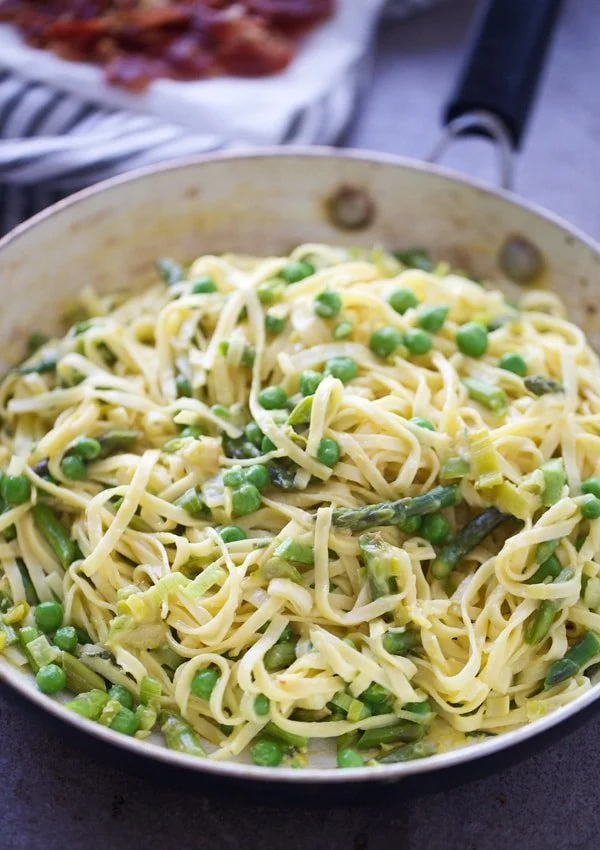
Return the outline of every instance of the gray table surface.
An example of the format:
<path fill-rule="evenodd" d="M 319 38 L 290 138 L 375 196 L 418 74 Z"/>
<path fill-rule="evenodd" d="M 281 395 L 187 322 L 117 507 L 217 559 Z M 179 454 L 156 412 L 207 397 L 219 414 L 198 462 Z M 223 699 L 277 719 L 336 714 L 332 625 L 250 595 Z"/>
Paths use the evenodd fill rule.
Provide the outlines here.
<path fill-rule="evenodd" d="M 581 850 L 600 847 L 600 791 L 596 780 L 600 735 L 600 717 L 544 753 L 482 781 L 431 796 L 364 809 L 356 807 L 305 811 L 290 807 L 263 807 L 206 798 L 196 793 L 164 788 L 91 761 L 32 716 L 24 715 L 0 698 L 0 847 L 9 850 L 90 850 L 158 847 L 165 850 L 209 847 L 213 850 L 306 850 L 415 850 L 521 850 Z M 539 103 L 519 166 L 518 191 L 600 237 L 600 194 L 596 185 L 600 167 L 600 97 L 598 93 L 600 10 L 595 0 L 574 0 L 566 6 Z M 385 25 L 380 35 L 373 83 L 345 143 L 422 158 L 436 138 L 440 109 L 458 67 L 465 33 L 474 3 L 470 0 L 460 0 L 404 24 Z M 447 159 L 449 165 L 493 181 L 495 162 L 488 144 L 462 141 Z"/>

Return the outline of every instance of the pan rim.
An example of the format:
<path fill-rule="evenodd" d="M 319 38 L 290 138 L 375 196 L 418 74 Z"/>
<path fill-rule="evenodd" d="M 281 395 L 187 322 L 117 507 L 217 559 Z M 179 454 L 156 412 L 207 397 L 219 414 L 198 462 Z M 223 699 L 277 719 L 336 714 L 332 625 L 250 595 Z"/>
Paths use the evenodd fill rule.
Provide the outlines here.
<path fill-rule="evenodd" d="M 147 759 L 191 773 L 196 773 L 217 778 L 296 786 L 323 784 L 329 786 L 369 783 L 389 784 L 469 765 L 516 747 L 562 724 L 596 702 L 600 696 L 600 681 L 571 703 L 564 705 L 545 716 L 523 726 L 484 740 L 423 759 L 390 765 L 339 769 L 333 767 L 321 768 L 262 767 L 234 761 L 217 761 L 209 758 L 201 759 L 171 750 L 149 741 L 126 736 L 70 712 L 59 702 L 33 689 L 24 674 L 0 658 L 0 685 L 14 691 L 38 710 L 50 715 L 59 722 L 95 739 L 111 748 L 119 749 L 139 758 Z"/>
<path fill-rule="evenodd" d="M 158 173 L 179 171 L 201 165 L 229 161 L 250 161 L 266 159 L 335 159 L 393 166 L 401 169 L 435 176 L 459 185 L 466 185 L 487 196 L 495 197 L 521 210 L 525 210 L 553 225 L 584 244 L 600 256 L 600 242 L 577 226 L 533 201 L 525 200 L 513 191 L 489 185 L 478 179 L 447 167 L 413 158 L 363 149 L 339 148 L 324 146 L 313 146 L 291 145 L 284 147 L 259 147 L 246 150 L 226 150 L 169 160 L 130 170 L 107 179 L 73 193 L 51 205 L 15 227 L 0 239 L 0 252 L 54 215 L 64 212 L 90 198 L 125 184 L 138 182 Z"/>
<path fill-rule="evenodd" d="M 424 759 L 401 764 L 339 770 L 332 768 L 268 768 L 228 761 L 202 760 L 164 748 L 150 742 L 127 737 L 69 712 L 58 702 L 33 689 L 23 674 L 0 657 L 0 683 L 57 720 L 111 747 L 189 772 L 224 778 L 295 786 L 317 784 L 331 785 L 399 782 L 408 778 L 450 769 L 481 760 L 517 746 L 563 723 L 597 701 L 600 696 L 600 681 L 572 702 L 535 721 L 479 743 L 469 745 Z M 445 167 L 405 157 L 369 151 L 323 147 L 290 146 L 285 148 L 262 147 L 246 151 L 228 151 L 198 155 L 151 165 L 121 174 L 79 191 L 49 207 L 18 226 L 0 239 L 0 253 L 55 215 L 60 214 L 97 195 L 126 184 L 146 179 L 158 173 L 187 169 L 222 161 L 252 161 L 266 159 L 334 159 L 388 166 L 425 174 L 431 174 L 461 186 L 465 185 L 487 196 L 497 198 L 548 222 L 589 249 L 600 258 L 600 243 L 577 227 L 531 201 L 523 201 L 513 192 L 487 185 L 483 182 Z"/>

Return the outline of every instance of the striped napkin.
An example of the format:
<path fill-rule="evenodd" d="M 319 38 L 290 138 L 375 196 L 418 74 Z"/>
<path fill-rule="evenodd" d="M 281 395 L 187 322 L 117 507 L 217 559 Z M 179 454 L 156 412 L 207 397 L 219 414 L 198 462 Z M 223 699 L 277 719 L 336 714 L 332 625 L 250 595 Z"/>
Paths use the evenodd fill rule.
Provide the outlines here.
<path fill-rule="evenodd" d="M 150 97 L 136 100 L 132 95 L 103 87 L 98 69 L 61 60 L 22 45 L 12 29 L 0 26 L 0 233 L 7 230 L 67 194 L 121 172 L 160 161 L 254 144 L 326 144 L 335 142 L 349 120 L 360 84 L 365 80 L 371 39 L 384 0 L 338 0 L 338 13 L 310 36 L 292 68 L 277 77 L 249 81 L 224 79 L 190 84 L 163 80 L 153 85 Z M 440 0 L 389 0 L 388 11 L 396 15 L 424 8 Z"/>

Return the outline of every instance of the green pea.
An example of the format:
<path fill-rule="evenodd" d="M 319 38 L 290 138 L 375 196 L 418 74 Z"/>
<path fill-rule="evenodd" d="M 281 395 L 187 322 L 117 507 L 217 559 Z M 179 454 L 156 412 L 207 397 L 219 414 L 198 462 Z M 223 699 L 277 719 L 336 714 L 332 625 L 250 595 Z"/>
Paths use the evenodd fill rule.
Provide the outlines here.
<path fill-rule="evenodd" d="M 528 370 L 526 362 L 522 356 L 516 352 L 510 352 L 502 355 L 499 360 L 498 364 L 500 368 L 511 372 L 521 377 L 526 376 Z"/>
<path fill-rule="evenodd" d="M 375 354 L 380 357 L 385 358 L 391 355 L 399 348 L 402 343 L 402 333 L 395 328 L 387 326 L 377 329 L 371 336 L 369 345 L 371 350 Z"/>
<path fill-rule="evenodd" d="M 247 535 L 245 531 L 238 526 L 224 526 L 220 531 L 219 534 L 224 543 L 231 543 L 247 539 Z"/>
<path fill-rule="evenodd" d="M 483 325 L 477 322 L 468 322 L 460 327 L 456 334 L 456 342 L 459 349 L 465 355 L 477 358 L 482 356 L 487 351 L 488 343 L 488 331 Z"/>
<path fill-rule="evenodd" d="M 325 319 L 329 319 L 333 318 L 339 314 L 342 308 L 342 300 L 339 294 L 333 291 L 325 290 L 315 297 L 314 302 L 314 309 L 316 314 Z"/>
<path fill-rule="evenodd" d="M 233 513 L 237 516 L 243 516 L 254 512 L 260 508 L 261 502 L 261 496 L 259 491 L 253 484 L 245 483 L 237 489 L 233 490 L 231 496 Z"/>
<path fill-rule="evenodd" d="M 352 322 L 348 321 L 340 321 L 334 328 L 332 334 L 333 338 L 337 340 L 341 340 L 346 338 L 351 335 L 353 330 L 353 326 Z"/>
<path fill-rule="evenodd" d="M 55 694 L 64 689 L 66 682 L 66 677 L 62 668 L 55 664 L 51 663 L 40 668 L 36 675 L 36 683 L 40 691 L 45 694 L 50 695 Z"/>
<path fill-rule="evenodd" d="M 287 643 L 296 639 L 293 629 L 290 623 L 288 623 L 280 634 L 277 640 L 276 644 Z"/>
<path fill-rule="evenodd" d="M 246 425 L 244 429 L 244 434 L 247 440 L 257 447 L 260 447 L 264 434 L 256 422 L 252 421 Z"/>
<path fill-rule="evenodd" d="M 262 437 L 260 449 L 263 454 L 268 453 L 277 449 L 277 446 L 266 435 Z"/>
<path fill-rule="evenodd" d="M 240 467 L 227 468 L 223 474 L 223 483 L 229 487 L 238 487 L 244 483 L 244 470 Z"/>
<path fill-rule="evenodd" d="M 285 288 L 285 284 L 280 280 L 270 280 L 260 284 L 257 289 L 257 294 L 261 304 L 270 305 L 276 303 L 282 299 Z"/>
<path fill-rule="evenodd" d="M 268 312 L 265 317 L 265 328 L 267 333 L 275 335 L 280 333 L 284 330 L 286 323 L 286 318 L 283 316 Z"/>
<path fill-rule="evenodd" d="M 258 397 L 259 404 L 265 409 L 270 410 L 285 408 L 288 397 L 284 389 L 280 386 L 271 386 L 265 388 L 259 392 Z"/>
<path fill-rule="evenodd" d="M 422 329 L 431 333 L 436 333 L 443 327 L 449 311 L 449 308 L 445 306 L 429 306 L 421 309 L 417 318 L 417 323 Z"/>
<path fill-rule="evenodd" d="M 246 345 L 243 350 L 240 361 L 240 363 L 243 367 L 250 368 L 254 365 L 255 360 L 256 356 L 256 351 L 254 346 L 250 346 Z"/>
<path fill-rule="evenodd" d="M 315 267 L 310 263 L 306 261 L 300 261 L 296 262 L 291 262 L 285 265 L 279 274 L 288 284 L 296 283 L 315 273 Z"/>
<path fill-rule="evenodd" d="M 116 684 L 109 687 L 108 694 L 110 698 L 118 701 L 124 707 L 132 711 L 134 704 L 134 699 L 132 693 L 122 685 Z"/>
<path fill-rule="evenodd" d="M 418 300 L 412 290 L 405 288 L 400 288 L 391 293 L 388 299 L 390 305 L 397 313 L 404 314 L 409 309 L 414 308 L 419 304 Z"/>
<path fill-rule="evenodd" d="M 77 632 L 75 628 L 71 626 L 64 626 L 56 630 L 53 641 L 56 646 L 61 650 L 72 654 L 76 648 L 78 641 Z"/>
<path fill-rule="evenodd" d="M 408 330 L 404 336 L 404 344 L 410 353 L 416 355 L 423 355 L 430 351 L 432 344 L 432 339 L 429 333 L 419 328 Z"/>
<path fill-rule="evenodd" d="M 410 418 L 410 422 L 418 426 L 418 427 L 432 431 L 435 431 L 435 427 L 433 423 L 429 420 L 425 418 L 419 416 Z"/>
<path fill-rule="evenodd" d="M 203 700 L 208 701 L 220 677 L 220 672 L 212 668 L 208 668 L 196 673 L 191 682 L 191 689 L 192 693 Z"/>
<path fill-rule="evenodd" d="M 337 768 L 349 768 L 364 767 L 364 760 L 357 751 L 352 748 L 348 747 L 341 750 L 337 754 Z"/>
<path fill-rule="evenodd" d="M 424 516 L 420 530 L 420 535 L 428 541 L 434 544 L 443 543 L 447 538 L 450 531 L 450 527 L 448 521 L 442 513 L 435 513 Z"/>
<path fill-rule="evenodd" d="M 404 519 L 400 522 L 398 526 L 401 531 L 406 534 L 411 536 L 415 535 L 421 527 L 422 521 L 422 517 L 418 516 L 412 516 Z"/>
<path fill-rule="evenodd" d="M 183 428 L 179 436 L 182 438 L 192 437 L 197 439 L 204 435 L 203 429 L 196 425 L 190 425 Z"/>
<path fill-rule="evenodd" d="M 353 358 L 346 356 L 338 356 L 328 360 L 325 365 L 325 374 L 339 379 L 345 384 L 354 379 L 358 373 L 358 367 Z"/>
<path fill-rule="evenodd" d="M 46 601 L 38 604 L 35 609 L 34 616 L 36 624 L 40 630 L 46 633 L 54 632 L 61 627 L 64 616 L 64 610 L 62 604 L 56 601 Z"/>
<path fill-rule="evenodd" d="M 207 275 L 205 275 L 196 279 L 193 283 L 191 289 L 191 294 L 206 294 L 215 292 L 217 288 L 213 278 Z"/>
<path fill-rule="evenodd" d="M 133 736 L 139 730 L 139 717 L 131 710 L 123 706 L 114 718 L 109 725 L 109 728 L 122 734 Z"/>
<path fill-rule="evenodd" d="M 262 490 L 269 483 L 270 479 L 267 468 L 261 464 L 257 464 L 245 469 L 244 476 L 246 481 L 255 486 L 258 490 Z"/>
<path fill-rule="evenodd" d="M 251 751 L 252 759 L 256 765 L 266 767 L 274 767 L 279 765 L 283 758 L 283 746 L 279 742 L 265 738 L 259 738 L 252 744 Z"/>
<path fill-rule="evenodd" d="M 592 476 L 582 482 L 581 487 L 582 492 L 586 494 L 591 494 L 600 499 L 600 476 Z"/>
<path fill-rule="evenodd" d="M 254 701 L 254 709 L 257 715 L 264 716 L 268 714 L 270 706 L 270 700 L 263 694 L 259 694 Z"/>
<path fill-rule="evenodd" d="M 221 404 L 213 404 L 211 407 L 211 412 L 216 416 L 220 418 L 224 418 L 226 419 L 230 418 L 231 414 L 229 408 Z"/>
<path fill-rule="evenodd" d="M 299 383 L 299 388 L 302 395 L 306 397 L 307 396 L 313 395 L 324 377 L 323 373 L 306 369 L 301 375 Z"/>
<path fill-rule="evenodd" d="M 31 495 L 31 486 L 29 480 L 23 475 L 7 475 L 2 476 L 0 488 L 0 493 L 3 499 L 8 506 L 15 506 L 28 501 Z"/>
<path fill-rule="evenodd" d="M 583 498 L 580 507 L 581 513 L 584 518 L 592 520 L 598 519 L 600 516 L 600 498 L 590 493 Z"/>
<path fill-rule="evenodd" d="M 83 480 L 86 476 L 87 472 L 87 468 L 85 463 L 80 456 L 73 454 L 71 455 L 66 455 L 61 461 L 60 466 L 63 473 L 66 477 L 72 480 Z"/>
<path fill-rule="evenodd" d="M 175 379 L 175 384 L 177 395 L 177 397 L 193 397 L 193 389 L 190 380 L 183 374 L 179 373 Z"/>
<path fill-rule="evenodd" d="M 334 439 L 325 437 L 320 440 L 317 452 L 317 459 L 323 464 L 329 467 L 333 467 L 339 460 L 341 456 L 341 450 L 339 444 Z"/>
<path fill-rule="evenodd" d="M 102 452 L 102 447 L 99 441 L 93 438 L 85 437 L 79 437 L 70 449 L 70 453 L 77 455 L 84 460 L 93 460 L 99 457 Z"/>

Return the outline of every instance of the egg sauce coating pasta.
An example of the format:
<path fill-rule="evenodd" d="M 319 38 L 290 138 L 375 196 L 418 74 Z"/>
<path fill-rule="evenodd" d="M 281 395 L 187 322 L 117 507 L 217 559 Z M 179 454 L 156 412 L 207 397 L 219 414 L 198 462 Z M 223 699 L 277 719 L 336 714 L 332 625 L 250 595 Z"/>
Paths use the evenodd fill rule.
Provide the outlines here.
<path fill-rule="evenodd" d="M 550 293 L 528 293 L 520 305 L 509 304 L 499 290 L 422 259 L 412 269 L 390 253 L 307 244 L 285 257 L 201 256 L 186 269 L 167 259 L 156 264 L 163 280 L 138 296 L 82 294 L 85 315 L 60 338 L 48 339 L 0 383 L 0 647 L 10 662 L 33 670 L 44 692 L 70 691 L 68 708 L 124 733 L 143 738 L 161 728 L 168 747 L 220 761 L 248 752 L 257 764 L 303 766 L 321 738 L 337 743 L 339 767 L 419 758 L 523 725 L 572 700 L 591 687 L 588 667 L 600 658 L 600 367 L 583 333 L 566 319 L 560 302 Z"/>

